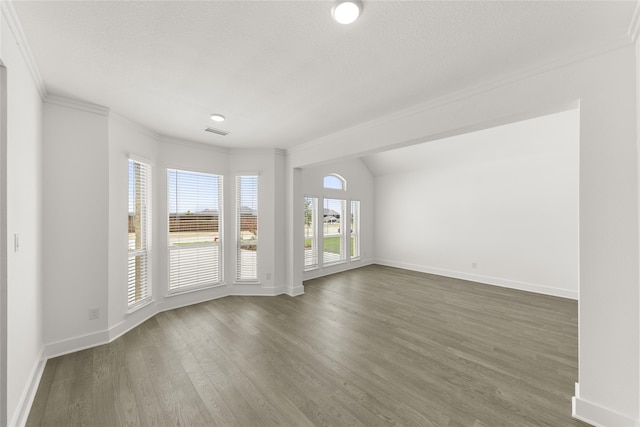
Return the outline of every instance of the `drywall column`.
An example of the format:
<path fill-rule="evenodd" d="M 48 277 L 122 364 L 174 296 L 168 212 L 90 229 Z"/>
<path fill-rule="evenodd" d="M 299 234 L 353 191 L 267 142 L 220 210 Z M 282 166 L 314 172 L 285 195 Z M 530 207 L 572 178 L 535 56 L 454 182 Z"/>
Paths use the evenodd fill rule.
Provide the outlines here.
<path fill-rule="evenodd" d="M 287 261 L 286 255 L 287 241 L 287 207 L 286 162 L 286 152 L 282 150 L 276 150 L 274 161 L 275 161 L 274 180 L 274 246 L 275 250 L 274 259 L 274 274 L 273 278 L 276 287 L 286 289 L 287 277 L 286 267 Z"/>
<path fill-rule="evenodd" d="M 5 421 L 8 425 L 19 424 L 25 421 L 42 369 L 43 328 L 42 305 L 42 245 L 43 241 L 42 222 L 43 217 L 42 132 L 42 90 L 28 52 L 28 45 L 18 27 L 15 13 L 8 2 L 0 2 L 3 26 L 0 55 L 7 68 L 6 105 L 6 154 L 4 158 L 6 199 L 2 201 L 6 211 L 6 239 L 1 243 L 6 244 L 6 309 L 6 365 L 6 394 L 2 392 L 2 399 L 6 398 L 7 412 Z M 16 239 L 19 245 L 13 246 Z"/>
<path fill-rule="evenodd" d="M 107 340 L 108 295 L 109 197 L 108 110 L 97 106 L 93 108 L 85 104 L 75 104 L 70 100 L 48 97 L 44 105 L 44 219 L 43 269 L 44 273 L 44 335 L 48 357 Z M 89 320 L 88 310 L 92 308 L 98 308 L 99 314 L 98 319 Z"/>
<path fill-rule="evenodd" d="M 639 400 L 638 390 L 639 366 L 638 318 L 639 314 L 638 298 L 638 183 L 635 55 L 631 55 L 633 48 L 618 53 L 614 68 L 600 62 L 593 69 L 607 78 L 593 85 L 581 99 L 580 140 L 580 329 L 579 388 L 576 392 L 575 414 L 589 422 L 598 421 L 604 425 L 633 425 L 633 418 L 637 423 Z"/>
<path fill-rule="evenodd" d="M 7 166 L 7 162 L 6 158 L 7 152 L 7 105 L 6 68 L 0 59 L 0 425 L 5 425 L 7 422 L 7 283 L 7 247 L 8 243 L 7 236 L 7 176 L 6 172 Z"/>
<path fill-rule="evenodd" d="M 636 112 L 637 116 L 640 112 L 640 38 L 638 33 L 639 31 L 639 21 L 636 21 L 635 33 L 636 39 Z M 640 118 L 636 118 L 636 131 L 637 147 L 640 147 Z M 640 149 L 637 155 L 637 164 L 639 179 L 640 182 Z M 637 386 L 638 389 L 637 394 L 640 398 L 640 369 L 639 367 Z M 640 312 L 638 318 L 638 342 L 640 347 Z M 638 409 L 637 424 L 640 424 L 640 406 Z M 638 293 L 638 307 L 640 307 L 640 291 Z M 637 219 L 640 221 L 640 211 Z M 640 204 L 640 199 L 638 203 Z"/>
<path fill-rule="evenodd" d="M 304 211 L 302 185 L 302 170 L 290 166 L 290 159 L 287 155 L 287 164 L 286 168 L 287 174 L 286 180 L 287 198 L 287 264 L 286 268 L 287 274 L 287 294 L 294 296 L 299 295 L 304 293 L 303 280 L 304 245 L 303 234 L 303 221 Z"/>
<path fill-rule="evenodd" d="M 634 33 L 636 38 L 636 86 L 636 142 L 636 147 L 640 147 L 640 120 L 637 116 L 640 112 L 640 39 L 639 35 L 640 29 L 640 20 L 636 20 Z M 640 189 L 640 151 L 638 149 L 636 161 L 638 176 L 638 185 Z M 637 394 L 640 398 L 640 366 L 638 370 Z M 638 344 L 640 348 L 640 312 L 638 315 Z M 636 423 L 640 426 L 640 406 L 638 409 L 637 419 Z M 638 293 L 638 307 L 640 307 L 640 290 Z M 640 210 L 638 216 L 638 221 L 640 221 Z M 638 204 L 640 205 L 640 194 Z M 640 270 L 640 261 L 638 267 Z"/>

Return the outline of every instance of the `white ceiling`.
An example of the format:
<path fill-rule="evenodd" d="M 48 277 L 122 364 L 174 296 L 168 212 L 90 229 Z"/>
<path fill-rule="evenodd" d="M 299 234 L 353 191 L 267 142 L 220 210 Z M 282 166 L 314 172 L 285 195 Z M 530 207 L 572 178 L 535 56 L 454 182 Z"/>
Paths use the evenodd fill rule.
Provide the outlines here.
<path fill-rule="evenodd" d="M 17 1 L 13 4 L 31 48 L 47 92 L 102 105 L 162 135 L 232 147 L 290 147 L 490 79 L 568 57 L 626 39 L 636 3 L 631 1 L 512 1 L 504 2 L 370 1 L 364 0 L 364 13 L 354 25 L 344 26 L 331 21 L 329 1 L 110 1 Z M 225 137 L 203 132 L 205 126 L 219 127 L 232 133 Z M 227 115 L 227 121 L 219 125 L 208 120 L 212 111 Z"/>

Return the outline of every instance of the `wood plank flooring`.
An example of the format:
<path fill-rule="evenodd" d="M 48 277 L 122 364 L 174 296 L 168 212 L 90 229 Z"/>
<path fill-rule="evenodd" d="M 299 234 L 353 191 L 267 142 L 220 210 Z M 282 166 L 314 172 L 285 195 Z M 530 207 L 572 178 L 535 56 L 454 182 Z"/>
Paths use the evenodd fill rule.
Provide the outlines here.
<path fill-rule="evenodd" d="M 577 377 L 577 302 L 415 272 L 374 265 L 305 282 L 305 295 L 297 297 L 229 297 L 161 313 L 112 343 L 48 360 L 28 421 L 27 426 L 465 426 L 482 427 L 509 426 L 587 426 L 571 417 L 571 397 Z"/>

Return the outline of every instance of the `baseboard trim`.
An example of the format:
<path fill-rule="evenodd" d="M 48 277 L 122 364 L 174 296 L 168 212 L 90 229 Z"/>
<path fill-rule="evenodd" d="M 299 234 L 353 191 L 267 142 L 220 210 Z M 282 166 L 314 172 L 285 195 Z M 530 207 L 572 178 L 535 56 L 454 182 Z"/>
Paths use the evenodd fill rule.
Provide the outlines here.
<path fill-rule="evenodd" d="M 25 425 L 35 398 L 37 390 L 41 380 L 46 364 L 46 360 L 44 357 L 43 349 L 33 368 L 26 386 L 20 399 L 17 406 L 17 410 L 14 415 L 14 416 L 9 425 L 15 427 L 20 427 Z"/>
<path fill-rule="evenodd" d="M 286 287 L 286 289 L 285 293 L 289 296 L 294 297 L 299 296 L 304 294 L 304 286 L 302 285 L 297 285 L 299 286 L 291 287 Z"/>
<path fill-rule="evenodd" d="M 48 359 L 79 351 L 101 345 L 109 342 L 109 330 L 104 330 L 93 333 L 75 337 L 51 343 L 45 345 L 44 350 L 44 357 Z"/>
<path fill-rule="evenodd" d="M 579 388 L 579 384 L 576 382 L 575 394 L 572 398 L 572 416 L 577 419 L 597 427 L 640 427 L 640 419 L 635 420 L 629 417 L 593 403 L 580 398 Z"/>
<path fill-rule="evenodd" d="M 243 284 L 239 285 L 232 285 L 229 290 L 229 296 L 276 296 L 281 294 L 285 292 L 285 286 L 271 287 L 262 287 L 259 285 L 252 285 Z"/>
<path fill-rule="evenodd" d="M 354 269 L 360 268 L 366 266 L 376 263 L 375 260 L 369 259 L 360 259 L 354 261 L 337 263 L 324 267 L 310 270 L 303 272 L 303 280 L 310 280 L 321 277 L 339 273 Z"/>
<path fill-rule="evenodd" d="M 126 319 L 106 330 L 55 342 L 45 345 L 43 353 L 44 361 L 56 357 L 93 347 L 109 343 L 123 335 L 157 314 L 162 312 L 209 301 L 229 296 L 274 296 L 285 294 L 292 296 L 304 295 L 304 289 L 302 285 L 291 289 L 285 285 L 274 287 L 265 287 L 241 285 L 212 288 L 198 298 L 191 293 L 177 295 L 160 302 L 153 303 L 133 313 Z"/>
<path fill-rule="evenodd" d="M 497 286 L 564 298 L 578 300 L 579 295 L 579 291 L 574 291 L 518 281 L 456 271 L 427 266 L 417 265 L 387 260 L 380 259 L 375 262 L 381 265 L 426 273 L 465 280 Z"/>
<path fill-rule="evenodd" d="M 107 342 L 101 344 L 106 344 L 111 342 L 120 337 L 141 324 L 150 319 L 160 312 L 157 303 L 153 303 L 129 315 L 127 319 L 113 326 L 108 330 L 109 338 Z"/>

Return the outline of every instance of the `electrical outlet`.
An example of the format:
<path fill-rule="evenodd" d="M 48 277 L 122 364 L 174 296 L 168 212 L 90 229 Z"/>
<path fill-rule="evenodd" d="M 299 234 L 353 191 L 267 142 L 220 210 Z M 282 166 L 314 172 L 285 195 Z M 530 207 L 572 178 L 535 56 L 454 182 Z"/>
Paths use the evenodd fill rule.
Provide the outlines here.
<path fill-rule="evenodd" d="M 272 275 L 270 274 L 272 273 L 266 273 L 266 280 L 271 280 Z"/>
<path fill-rule="evenodd" d="M 89 320 L 94 320 L 99 318 L 99 308 L 93 308 L 88 310 L 88 316 Z"/>
<path fill-rule="evenodd" d="M 472 263 L 472 268 L 476 269 L 477 267 L 477 263 L 475 262 Z"/>

